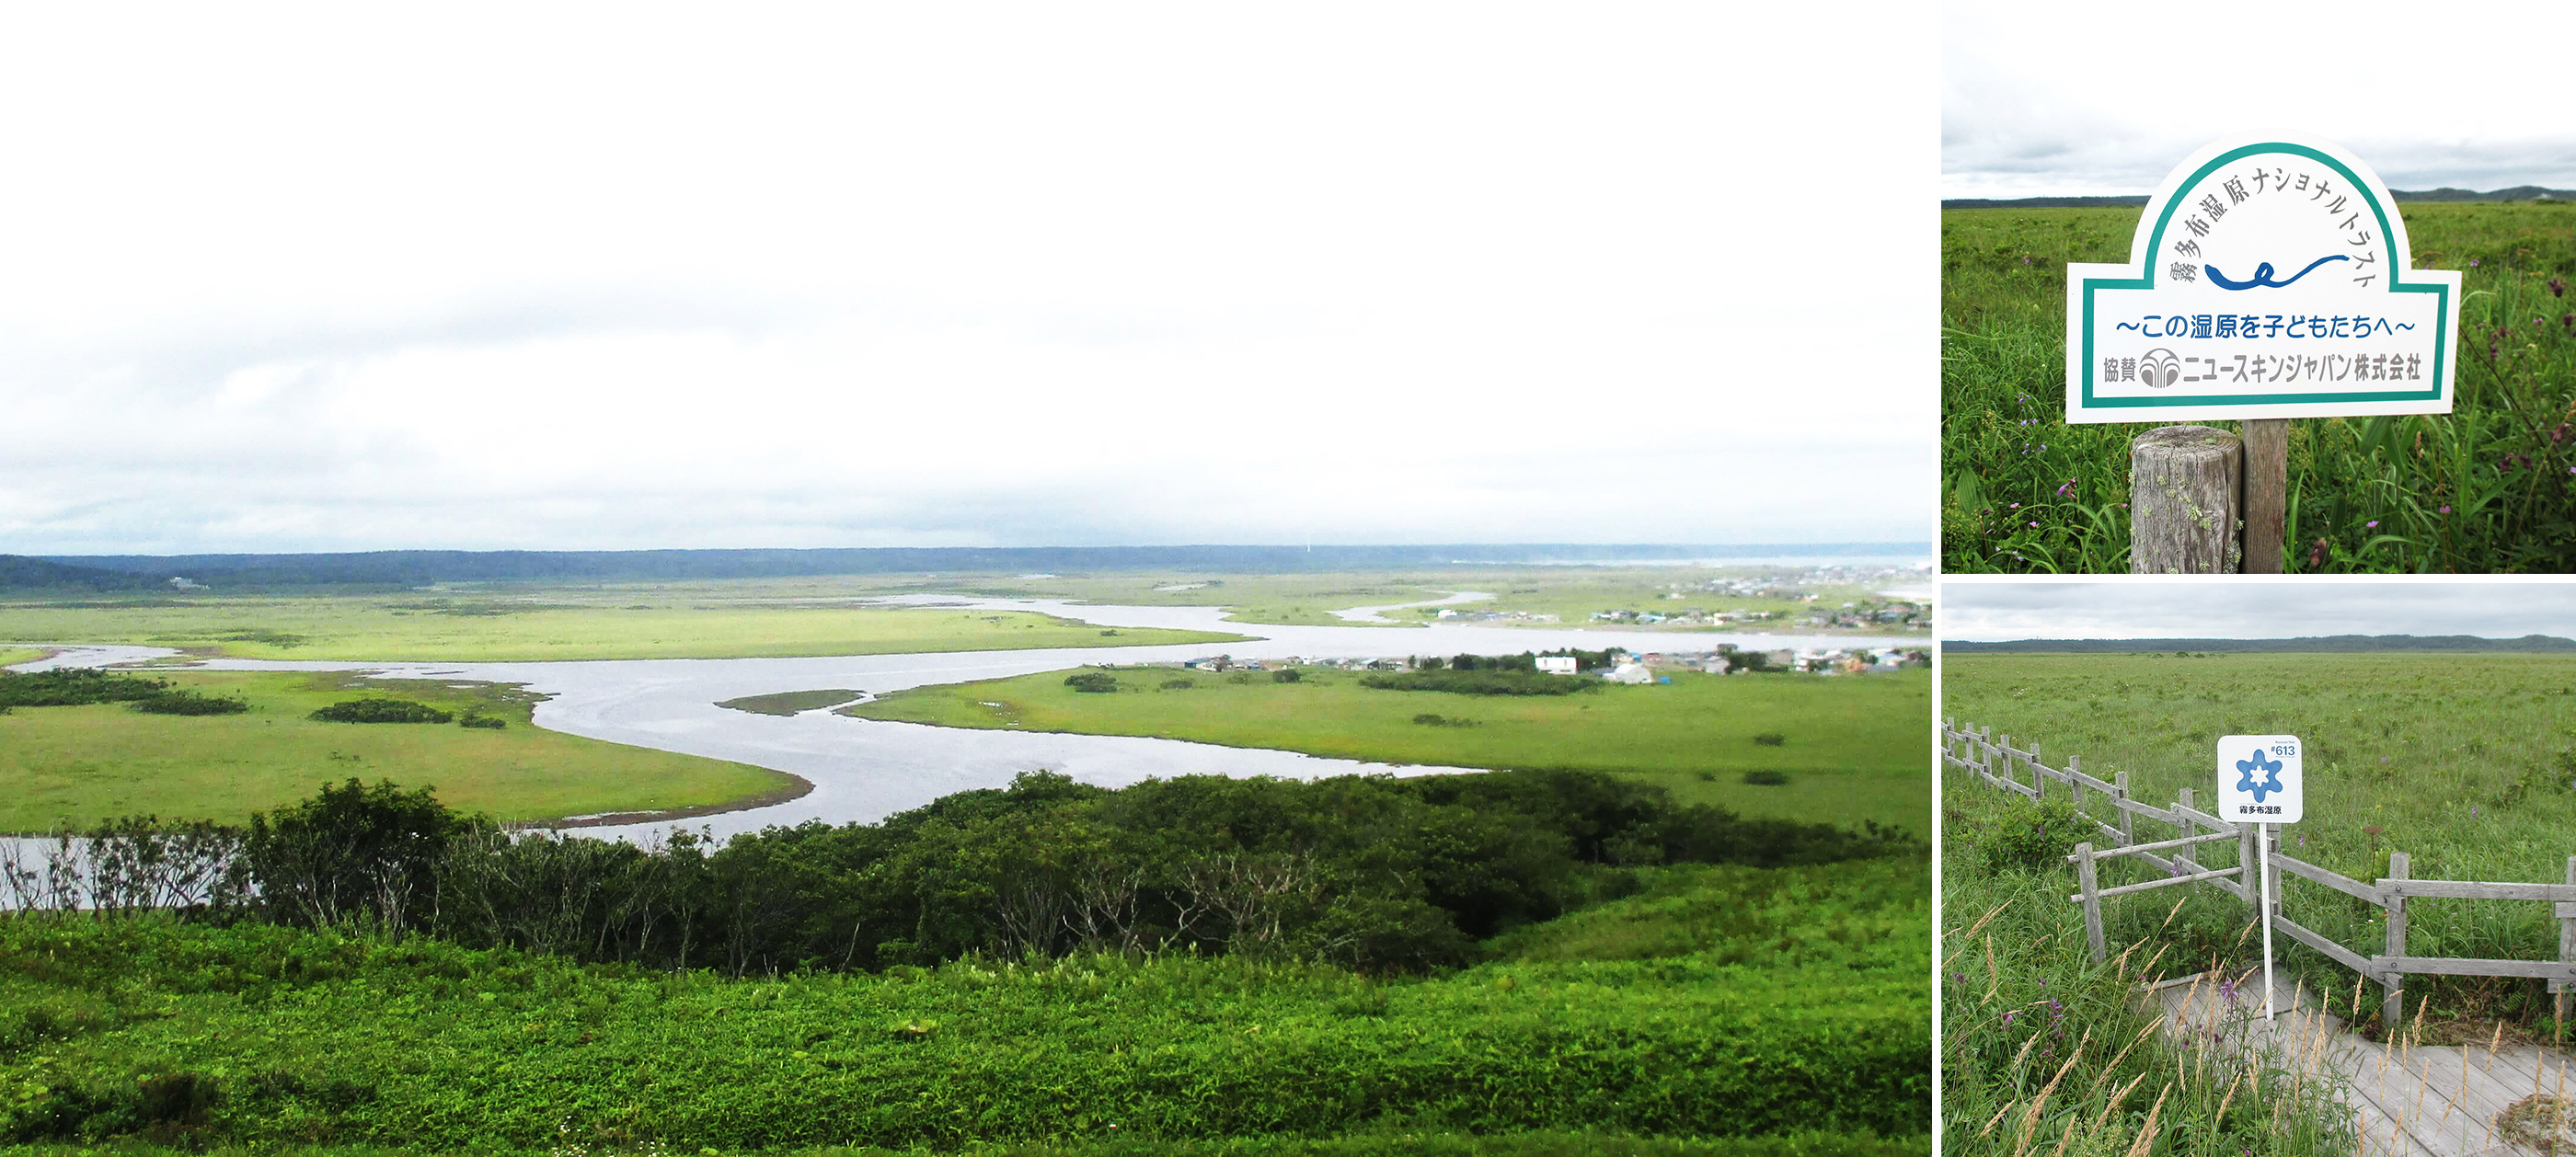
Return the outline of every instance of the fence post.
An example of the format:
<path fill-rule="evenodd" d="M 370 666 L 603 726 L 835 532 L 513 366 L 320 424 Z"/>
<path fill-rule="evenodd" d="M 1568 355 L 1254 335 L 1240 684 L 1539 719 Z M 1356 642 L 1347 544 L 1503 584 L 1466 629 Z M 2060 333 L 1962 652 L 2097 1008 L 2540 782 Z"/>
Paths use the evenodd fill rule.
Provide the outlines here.
<path fill-rule="evenodd" d="M 2077 844 L 2075 851 L 2086 932 L 2093 963 L 2099 965 L 2105 961 L 2106 952 L 2098 893 L 2093 843 L 2086 842 Z"/>
<path fill-rule="evenodd" d="M 2134 838 L 2133 817 L 2125 805 L 2131 798 L 2128 788 L 2128 775 L 2125 771 L 2115 772 L 2115 794 L 2114 799 L 2123 846 L 2129 846 L 2139 842 Z"/>
<path fill-rule="evenodd" d="M 2017 784 L 2013 771 L 2013 759 L 2009 754 L 2005 754 L 1996 762 L 2000 768 L 2004 782 L 2008 784 Z M 1999 752 L 2010 748 L 2011 738 L 2008 733 L 2000 736 L 1996 744 Z"/>
<path fill-rule="evenodd" d="M 2562 962 L 2576 965 L 2576 904 L 2563 904 L 2555 905 L 2560 917 L 2561 930 L 2560 957 Z M 2565 1023 L 2569 1016 L 2571 996 L 2576 996 L 2576 982 L 2561 979 L 2554 1001 L 2554 1016 L 2558 1026 L 2558 1036 L 2563 1039 Z M 2576 857 L 2570 857 L 2566 865 L 2566 880 L 2569 885 L 2576 886 Z"/>
<path fill-rule="evenodd" d="M 2177 837 L 2189 837 L 2197 834 L 2195 821 L 2188 816 L 2179 814 L 2179 809 L 2193 808 L 2194 789 L 2187 786 L 2179 789 L 2177 800 L 2177 821 L 2174 825 Z M 2174 858 L 2193 871 L 2200 871 L 2193 845 L 2186 845 L 2174 851 Z"/>
<path fill-rule="evenodd" d="M 2260 879 L 2258 873 L 2259 862 L 2256 843 L 2260 829 L 2259 824 L 2237 823 L 2239 872 L 2237 882 L 2242 886 L 2248 909 L 2258 921 L 2269 916 L 2261 910 Z"/>
<path fill-rule="evenodd" d="M 2382 903 L 2387 915 L 2386 955 L 2392 958 L 2402 957 L 2405 953 L 2406 933 L 2405 898 L 2392 886 L 2383 885 Z M 2398 1039 L 2394 1033 L 2403 1009 L 2403 974 L 2392 965 L 2380 979 L 2385 992 L 2382 1013 L 2384 1038 L 2393 1043 Z M 2409 859 L 2408 853 L 2396 852 L 2391 855 L 2389 882 L 2408 879 Z"/>
<path fill-rule="evenodd" d="M 2026 761 L 2032 774 L 2032 783 L 2035 801 L 2046 802 L 2046 790 L 2045 785 L 2049 778 L 2042 762 L 2036 741 L 2028 741 Z"/>
<path fill-rule="evenodd" d="M 2278 827 L 2263 831 L 2262 838 L 2268 842 L 2268 856 L 2261 860 L 2263 877 L 2261 884 L 2265 891 L 2257 895 L 2268 894 L 2270 899 L 2263 916 L 2267 922 L 2279 917 L 2284 905 L 2280 860 L 2282 852 Z"/>
<path fill-rule="evenodd" d="M 2079 812 L 2083 809 L 2085 800 L 2083 783 L 2077 777 L 2080 773 L 2080 757 L 2070 755 L 2067 772 L 2073 801 Z"/>
<path fill-rule="evenodd" d="M 2235 574 L 2240 568 L 2241 548 L 2235 524 L 2242 517 L 2244 447 L 2238 435 L 2208 427 L 2185 425 L 2152 429 L 2131 440 L 2132 574 Z"/>

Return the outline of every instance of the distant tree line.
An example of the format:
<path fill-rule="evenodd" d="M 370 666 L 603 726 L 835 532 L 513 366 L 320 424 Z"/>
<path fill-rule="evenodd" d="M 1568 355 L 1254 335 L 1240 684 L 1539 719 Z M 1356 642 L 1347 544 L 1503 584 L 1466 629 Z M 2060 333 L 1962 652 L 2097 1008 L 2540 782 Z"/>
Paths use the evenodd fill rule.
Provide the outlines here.
<path fill-rule="evenodd" d="M 1007 788 L 961 792 L 871 825 L 808 823 L 715 841 L 682 833 L 649 847 L 555 833 L 516 833 L 441 805 L 428 791 L 348 782 L 234 828 L 132 818 L 56 843 L 47 863 L 0 862 L 0 879 L 20 906 L 113 913 L 175 906 L 200 918 L 422 932 L 474 947 L 504 945 L 595 961 L 745 973 L 931 965 L 971 953 L 1054 956 L 1079 951 L 1222 953 L 1327 961 L 1370 971 L 1426 970 L 1472 963 L 1484 937 L 1634 888 L 1633 867 L 1676 862 L 1784 866 L 1917 852 L 1908 834 L 1742 818 L 1718 807 L 1675 804 L 1661 789 L 1586 771 L 1524 771 L 1414 778 L 1344 777 L 1310 782 L 1192 775 L 1109 791 L 1046 772 L 1023 773 Z"/>

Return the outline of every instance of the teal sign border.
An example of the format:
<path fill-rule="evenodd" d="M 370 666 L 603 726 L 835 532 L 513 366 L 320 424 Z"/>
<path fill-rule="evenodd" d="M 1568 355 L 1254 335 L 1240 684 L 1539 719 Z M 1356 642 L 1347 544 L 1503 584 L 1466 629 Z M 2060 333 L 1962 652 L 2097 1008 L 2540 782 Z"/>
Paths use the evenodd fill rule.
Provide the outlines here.
<path fill-rule="evenodd" d="M 2430 387 L 2421 392 L 2307 393 L 2243 395 L 2185 395 L 2102 398 L 2094 394 L 2099 365 L 2094 356 L 2094 301 L 2097 288 L 2151 290 L 2155 276 L 2155 258 L 2172 215 L 2183 205 L 2183 196 L 2214 170 L 2247 156 L 2266 153 L 2290 153 L 2327 165 L 2368 200 L 2382 238 L 2392 238 L 2386 208 L 2364 180 L 2340 162 L 2314 148 L 2285 142 L 2269 142 L 2238 147 L 2210 160 L 2178 185 L 2156 222 L 2144 254 L 2145 276 L 2130 278 L 2083 278 L 2083 370 L 2082 409 L 2136 408 L 2149 409 L 2195 405 L 2265 405 L 2315 403 L 2430 401 L 2441 399 L 2446 359 L 2451 351 L 2449 286 L 2437 283 L 2407 283 L 2397 278 L 2395 246 L 2391 245 L 2390 281 L 2384 293 L 2436 293 L 2434 366 Z M 2405 263 L 2412 272 L 2410 253 Z"/>

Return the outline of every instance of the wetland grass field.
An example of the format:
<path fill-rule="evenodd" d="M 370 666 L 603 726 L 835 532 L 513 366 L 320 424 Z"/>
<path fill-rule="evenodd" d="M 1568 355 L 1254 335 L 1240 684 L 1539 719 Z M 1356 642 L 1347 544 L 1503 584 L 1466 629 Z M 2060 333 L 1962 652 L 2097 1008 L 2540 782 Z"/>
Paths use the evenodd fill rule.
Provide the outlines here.
<path fill-rule="evenodd" d="M 435 786 L 442 801 L 510 823 L 612 812 L 686 811 L 802 792 L 802 780 L 767 769 L 590 739 L 533 727 L 530 697 L 499 685 L 367 679 L 335 673 L 161 671 L 149 673 L 187 691 L 245 701 L 244 713 L 196 717 L 136 713 L 122 703 L 15 708 L 0 719 L 0 832 L 43 833 L 64 825 L 81 829 L 113 817 L 147 814 L 241 824 L 250 814 L 310 795 L 319 783 L 353 778 Z M 471 711 L 504 723 L 498 730 L 445 724 L 351 724 L 312 720 L 309 713 L 339 702 L 382 695 L 463 714 Z"/>
<path fill-rule="evenodd" d="M 1956 654 L 1945 657 L 1943 716 L 2033 742 L 2052 768 L 2078 755 L 2086 772 L 2106 779 L 2124 771 L 2141 802 L 2169 804 L 2179 787 L 2213 790 L 2215 741 L 2225 734 L 2295 734 L 2306 745 L 2306 818 L 2282 831 L 2285 851 L 2348 877 L 2368 881 L 2386 876 L 2391 851 L 2407 852 L 2416 878 L 2560 883 L 2576 847 L 2576 658 L 2525 653 L 2165 654 Z M 2410 955 L 2534 960 L 2558 958 L 2559 929 L 2546 903 L 2418 898 L 2408 902 Z M 2408 1000 L 2430 999 L 2428 1042 L 2459 1034 L 2487 1041 L 2498 1023 L 2511 1036 L 2553 1037 L 2560 1031 L 2539 980 L 2409 976 Z M 2171 899 L 2104 906 L 2115 943 L 2156 932 L 2185 960 L 2259 958 L 2239 937 L 2251 923 L 2244 906 L 2209 889 L 2196 889 L 2167 926 Z M 2033 807 L 1952 775 L 1945 790 L 1945 864 L 1971 863 L 2027 836 Z M 2284 893 L 2287 915 L 2343 944 L 2384 952 L 2384 926 L 2375 907 L 2294 879 Z M 2355 977 L 2303 947 L 2284 942 L 2285 956 L 2311 990 L 2332 989 L 2341 1012 Z M 2145 879 L 2133 862 L 2121 861 L 2102 879 L 2105 887 Z M 2234 863 L 2233 844 L 2209 848 L 2200 862 L 2220 868 Z M 2061 909 L 2070 870 L 2049 866 Z M 2063 822 L 2053 845 L 2059 855 L 2075 841 Z M 2359 1019 L 2374 1018 L 2377 998 L 2365 992 Z"/>
<path fill-rule="evenodd" d="M 0 601 L 0 639 L 155 645 L 248 659 L 471 662 L 823 656 L 1232 642 L 1244 637 L 1228 633 L 1137 628 L 1108 629 L 1029 612 L 853 606 L 845 602 L 788 603 L 789 596 L 775 586 L 744 584 L 711 592 L 645 587 L 624 590 L 500 587 L 458 593 L 263 595 Z"/>
<path fill-rule="evenodd" d="M 2463 289 L 2453 411 L 2450 415 L 2292 420 L 2289 426 L 2289 490 L 2284 573 L 2576 571 L 2576 300 L 2564 292 L 2576 272 L 2576 205 L 2547 202 L 2400 204 L 2418 268 L 2460 271 Z M 2127 572 L 2128 444 L 2147 425 L 2064 423 L 2065 265 L 2126 260 L 2138 209 L 1966 209 L 1944 211 L 1942 239 L 1942 456 L 1944 572 Z"/>
<path fill-rule="evenodd" d="M 1847 677 L 1675 674 L 1671 684 L 1619 686 L 1566 695 L 1472 695 L 1368 688 L 1359 673 L 1308 667 L 1296 682 L 1279 682 L 1266 672 L 1213 673 L 1144 667 L 1106 669 L 1120 688 L 1114 693 L 1076 692 L 1064 672 L 913 689 L 843 709 L 853 716 L 961 727 L 1151 736 L 1382 762 L 1474 767 L 1571 768 L 1612 772 L 1656 784 L 1683 802 L 1716 804 L 1749 816 L 1858 826 L 1863 820 L 1928 833 L 1931 787 L 1923 749 L 1930 706 L 1930 672 L 1920 669 Z M 1785 784 L 1747 783 L 1746 774 L 1785 771 Z"/>

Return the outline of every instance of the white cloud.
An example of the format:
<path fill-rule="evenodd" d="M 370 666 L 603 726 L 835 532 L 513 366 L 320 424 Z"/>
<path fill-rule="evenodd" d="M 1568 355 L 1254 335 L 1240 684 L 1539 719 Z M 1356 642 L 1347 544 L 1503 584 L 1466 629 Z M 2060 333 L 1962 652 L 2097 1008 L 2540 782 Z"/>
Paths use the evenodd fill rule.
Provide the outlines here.
<path fill-rule="evenodd" d="M 2172 165 L 2209 140 L 2241 130 L 2295 129 L 2337 141 L 2370 163 L 2391 188 L 2465 187 L 2483 191 L 2524 183 L 2576 188 L 2576 138 L 2563 115 L 2565 13 L 2537 1 L 2485 5 L 2437 20 L 2419 5 L 2373 0 L 2325 8 L 2289 3 L 2237 4 L 2220 9 L 2158 10 L 2037 3 L 2033 0 L 1969 0 L 1944 6 L 1942 35 L 1943 197 L 2150 194 Z"/>
<path fill-rule="evenodd" d="M 0 552 L 1270 541 L 1692 541 L 1926 539 L 1932 525 L 1931 272 L 1901 255 L 1930 229 L 1925 14 L 1823 29 L 1678 5 L 1571 14 L 1481 6 L 1304 8 L 1277 16 L 1175 6 L 774 10 L 710 17 L 494 6 L 391 15 L 332 6 L 153 10 L 148 18 L 32 9 L 0 17 L 0 147 L 22 178 L 0 185 L 0 449 Z"/>
<path fill-rule="evenodd" d="M 2354 634 L 2468 635 L 2514 639 L 2531 633 L 2576 638 L 2576 587 L 2558 580 L 2503 577 L 2469 581 L 2433 582 L 2367 577 L 2301 576 L 2270 579 L 2247 577 L 2227 581 L 2001 582 L 1947 580 L 1943 585 L 1942 638 L 1976 641 L 2033 639 L 2202 638 L 2261 639 Z"/>

